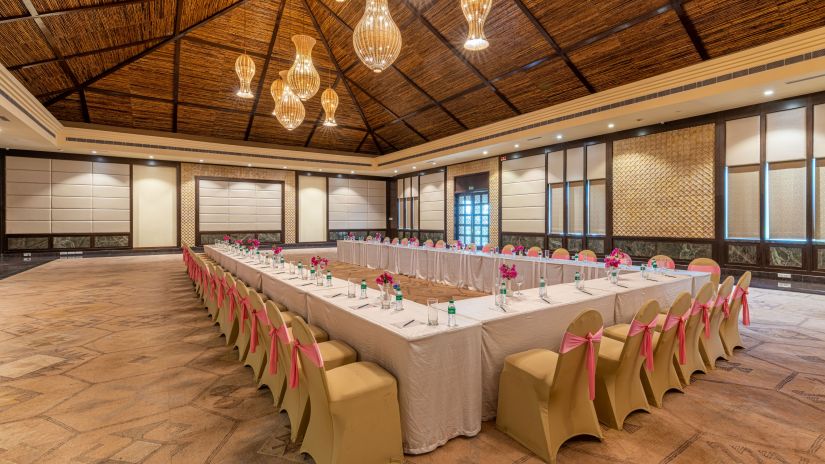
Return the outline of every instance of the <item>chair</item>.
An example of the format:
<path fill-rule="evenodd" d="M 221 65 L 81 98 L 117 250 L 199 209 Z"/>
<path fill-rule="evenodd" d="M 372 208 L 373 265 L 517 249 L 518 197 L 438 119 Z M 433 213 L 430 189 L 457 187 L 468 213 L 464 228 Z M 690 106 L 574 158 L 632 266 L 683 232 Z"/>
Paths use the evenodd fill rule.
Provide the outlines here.
<path fill-rule="evenodd" d="M 217 303 L 219 288 L 223 283 L 223 277 L 224 271 L 219 265 L 215 264 L 216 265 L 207 265 L 210 271 L 210 276 L 207 302 L 207 311 L 214 323 L 216 323 L 217 317 L 219 312 L 219 308 Z"/>
<path fill-rule="evenodd" d="M 738 317 L 741 310 L 743 317 L 743 324 L 747 326 L 750 325 L 750 317 L 747 297 L 749 286 L 751 279 L 751 273 L 748 271 L 741 276 L 732 294 L 728 312 L 723 319 L 720 328 L 720 334 L 723 345 L 728 358 L 732 357 L 736 348 L 744 348 L 739 331 Z"/>
<path fill-rule="evenodd" d="M 396 237 L 397 238 L 393 238 L 391 242 L 392 245 L 397 245 L 399 243 L 399 239 Z"/>
<path fill-rule="evenodd" d="M 603 337 L 599 353 L 596 374 L 596 386 L 595 407 L 600 421 L 610 427 L 622 430 L 625 419 L 632 412 L 638 410 L 650 411 L 640 374 L 643 362 L 648 370 L 653 370 L 652 338 L 655 326 L 655 318 L 659 311 L 659 304 L 654 300 L 650 300 L 638 311 L 629 327 L 628 335 L 624 342 L 607 337 Z"/>
<path fill-rule="evenodd" d="M 482 250 L 483 253 L 489 253 L 491 249 L 491 245 L 489 243 L 485 243 L 487 244 L 483 245 Z"/>
<path fill-rule="evenodd" d="M 558 353 L 543 349 L 534 349 L 507 356 L 500 378 L 496 427 L 526 447 L 546 462 L 554 463 L 559 448 L 570 438 L 580 435 L 588 435 L 603 439 L 597 415 L 593 405 L 595 361 L 599 351 L 603 321 L 600 312 L 587 310 L 577 316 L 569 325 Z"/>
<path fill-rule="evenodd" d="M 237 320 L 234 316 L 238 306 L 237 297 L 237 285 L 235 279 L 229 272 L 225 272 L 223 280 L 223 299 L 220 292 L 218 298 L 220 309 L 218 315 L 218 322 L 221 331 L 226 338 L 225 342 L 227 346 L 234 345 L 238 332 L 238 327 Z M 229 318 L 232 314 L 232 319 Z"/>
<path fill-rule="evenodd" d="M 445 248 L 446 245 L 444 240 L 438 240 L 435 245 L 435 248 Z"/>
<path fill-rule="evenodd" d="M 395 460 L 401 463 L 404 458 L 402 447 L 400 412 L 397 396 L 397 383 L 395 378 L 376 364 L 368 362 L 355 362 L 332 369 L 325 369 L 326 360 L 321 358 L 319 348 L 304 320 L 296 320 L 293 326 L 295 341 L 293 352 L 299 357 L 311 402 L 309 423 L 300 451 L 307 453 L 319 464 L 383 464 Z"/>
<path fill-rule="evenodd" d="M 372 241 L 373 239 L 374 238 L 370 235 L 367 235 L 366 240 L 367 241 Z"/>
<path fill-rule="evenodd" d="M 728 276 L 720 287 L 713 305 L 712 310 L 703 317 L 704 327 L 702 335 L 699 340 L 699 346 L 702 357 L 707 367 L 712 370 L 715 369 L 716 360 L 720 358 L 729 359 L 724 349 L 721 338 L 720 331 L 721 323 L 729 309 L 728 303 L 733 287 L 733 276 Z"/>
<path fill-rule="evenodd" d="M 406 238 L 402 238 L 401 240 L 401 244 L 406 246 L 407 244 L 408 246 L 409 240 Z"/>
<path fill-rule="evenodd" d="M 568 250 L 564 248 L 559 248 L 555 250 L 554 250 L 551 256 L 552 259 L 569 260 L 570 260 L 570 254 Z"/>
<path fill-rule="evenodd" d="M 474 243 L 469 243 L 471 244 L 467 245 L 467 250 L 469 251 L 473 251 L 473 252 L 477 250 L 477 245 Z"/>
<path fill-rule="evenodd" d="M 648 402 L 661 409 L 665 393 L 673 389 L 683 392 L 682 385 L 673 361 L 678 346 L 680 353 L 684 352 L 686 330 L 686 325 L 690 316 L 691 295 L 687 291 L 679 294 L 665 316 L 663 327 L 660 331 L 652 334 L 653 364 L 653 370 L 641 369 L 641 375 L 642 383 Z M 605 336 L 624 342 L 627 338 L 630 328 L 630 324 L 617 324 L 605 330 Z"/>
<path fill-rule="evenodd" d="M 674 353 L 673 363 L 681 384 L 686 386 L 690 384 L 692 374 L 696 372 L 706 373 L 706 368 L 699 350 L 699 338 L 702 334 L 703 322 L 703 312 L 710 311 L 714 301 L 714 286 L 712 282 L 707 282 L 698 290 L 696 298 L 692 301 L 689 311 L 682 317 L 686 319 L 684 333 L 684 353 L 678 351 Z M 662 331 L 667 321 L 667 315 L 660 313 L 657 317 L 657 331 Z"/>
<path fill-rule="evenodd" d="M 652 267 L 653 262 L 655 261 L 658 268 L 673 270 L 676 268 L 675 261 L 674 263 L 673 259 L 666 255 L 657 255 L 650 258 L 647 263 L 648 267 Z"/>
<path fill-rule="evenodd" d="M 541 256 L 542 250 L 541 248 L 537 246 L 533 246 L 528 250 L 527 255 L 527 256 L 532 257 L 537 257 Z"/>
<path fill-rule="evenodd" d="M 597 262 L 597 258 L 596 253 L 590 250 L 583 250 L 578 253 L 578 260 L 581 261 L 592 262 Z"/>
<path fill-rule="evenodd" d="M 514 252 L 515 247 L 511 244 L 507 244 L 503 248 L 502 247 L 501 254 L 508 255 L 512 255 Z"/>
<path fill-rule="evenodd" d="M 718 288 L 720 281 L 721 273 L 721 269 L 717 262 L 709 258 L 698 258 L 691 261 L 688 266 L 688 271 L 709 272 L 711 275 L 711 280 Z"/>
<path fill-rule="evenodd" d="M 425 241 L 424 244 L 425 247 L 434 247 L 434 245 L 433 240 L 429 239 Z"/>
<path fill-rule="evenodd" d="M 248 317 L 245 322 L 245 331 L 249 333 L 250 343 L 248 353 L 243 362 L 245 366 L 249 366 L 253 369 L 254 379 L 258 383 L 266 363 L 266 350 L 257 348 L 267 343 L 263 336 L 264 332 L 268 329 L 268 316 L 266 312 L 264 303 L 260 295 L 250 288 L 249 293 L 249 299 L 250 303 L 248 311 Z M 260 325 L 263 321 L 264 325 Z"/>
<path fill-rule="evenodd" d="M 250 295 L 250 291 L 240 279 L 236 279 L 236 300 L 235 313 L 230 308 L 230 321 L 233 322 L 237 321 L 238 327 L 238 334 L 235 340 L 234 347 L 238 349 L 239 361 L 245 361 L 248 352 L 250 341 L 250 333 L 246 321 L 249 317 L 251 306 Z"/>
<path fill-rule="evenodd" d="M 391 242 L 390 238 L 389 237 L 385 237 L 382 241 L 382 243 L 386 244 L 390 244 Z"/>

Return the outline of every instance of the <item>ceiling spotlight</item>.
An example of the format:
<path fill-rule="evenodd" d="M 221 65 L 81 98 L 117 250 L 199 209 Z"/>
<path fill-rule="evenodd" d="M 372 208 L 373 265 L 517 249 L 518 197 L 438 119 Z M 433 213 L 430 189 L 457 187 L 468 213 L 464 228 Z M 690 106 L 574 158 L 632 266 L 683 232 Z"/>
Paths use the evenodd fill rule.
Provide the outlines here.
<path fill-rule="evenodd" d="M 611 129 L 615 127 L 615 124 L 611 123 L 609 123 L 608 125 L 608 129 L 609 128 Z"/>
<path fill-rule="evenodd" d="M 521 146 L 519 144 L 515 144 L 514 147 L 514 148 L 518 148 Z"/>
<path fill-rule="evenodd" d="M 200 159 L 199 162 L 202 163 L 205 161 L 202 159 Z"/>
<path fill-rule="evenodd" d="M 154 159 L 154 156 L 152 155 L 149 156 L 150 159 Z"/>
<path fill-rule="evenodd" d="M 320 172 L 323 170 L 320 168 L 318 168 L 318 171 Z"/>
<path fill-rule="evenodd" d="M 415 170 L 418 168 L 415 166 L 413 166 L 412 169 Z"/>
<path fill-rule="evenodd" d="M 488 155 L 489 152 L 486 150 L 485 150 L 481 153 L 484 155 Z"/>
<path fill-rule="evenodd" d="M 351 174 L 355 174 L 355 171 L 350 171 Z"/>
<path fill-rule="evenodd" d="M 764 96 L 772 96 L 774 93 L 774 91 L 770 89 L 766 90 L 763 93 Z"/>
<path fill-rule="evenodd" d="M 94 150 L 91 151 L 92 154 L 96 154 L 98 152 Z"/>
<path fill-rule="evenodd" d="M 438 163 L 436 161 L 432 161 L 431 163 L 432 165 L 436 165 Z"/>
<path fill-rule="evenodd" d="M 252 167 L 252 165 L 253 164 L 249 163 L 248 162 L 247 167 Z"/>
<path fill-rule="evenodd" d="M 558 134 L 556 137 L 556 139 L 561 140 L 563 138 L 562 134 Z"/>
<path fill-rule="evenodd" d="M 397 169 L 392 172 L 397 173 L 398 173 L 398 170 Z"/>

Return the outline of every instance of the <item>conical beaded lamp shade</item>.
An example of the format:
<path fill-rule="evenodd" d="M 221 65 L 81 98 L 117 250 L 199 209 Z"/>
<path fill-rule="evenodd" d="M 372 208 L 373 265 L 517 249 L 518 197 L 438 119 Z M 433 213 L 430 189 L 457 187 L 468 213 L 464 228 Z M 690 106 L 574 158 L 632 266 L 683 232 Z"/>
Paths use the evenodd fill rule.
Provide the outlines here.
<path fill-rule="evenodd" d="M 322 93 L 321 100 L 322 107 L 325 112 L 325 119 L 323 125 L 329 127 L 337 126 L 337 123 L 335 119 L 335 114 L 339 101 L 337 93 L 331 88 L 328 88 Z"/>
<path fill-rule="evenodd" d="M 313 63 L 312 56 L 312 50 L 317 41 L 311 37 L 306 35 L 294 35 L 292 40 L 296 48 L 296 53 L 295 60 L 288 73 L 287 82 L 292 90 L 301 100 L 306 101 L 316 94 L 320 86 L 320 77 Z"/>
<path fill-rule="evenodd" d="M 288 84 L 284 84 L 283 90 L 275 108 L 275 113 L 276 117 L 283 127 L 290 131 L 298 127 L 303 121 L 305 117 L 305 109 L 302 102 L 292 90 Z M 286 71 L 281 71 L 280 74 L 283 80 L 286 81 Z"/>
<path fill-rule="evenodd" d="M 274 81 L 273 82 L 270 88 L 270 91 L 273 99 L 276 106 L 280 99 L 284 89 L 284 84 L 283 80 L 279 78 Z M 273 110 L 272 114 L 276 116 L 276 112 L 277 111 Z"/>
<path fill-rule="evenodd" d="M 468 23 L 469 27 L 468 37 L 464 45 L 465 49 L 474 51 L 486 49 L 489 45 L 484 32 L 484 25 L 491 8 L 492 0 L 461 0 L 461 8 Z"/>
<path fill-rule="evenodd" d="M 235 65 L 235 70 L 240 82 L 240 87 L 236 95 L 243 98 L 253 98 L 254 96 L 251 90 L 251 83 L 256 71 L 255 63 L 250 56 L 243 52 L 237 59 Z"/>
<path fill-rule="evenodd" d="M 376 73 L 381 72 L 392 64 L 399 55 L 402 44 L 402 37 L 399 29 L 391 17 L 387 0 L 366 0 L 365 13 L 356 26 L 353 33 L 353 43 L 356 53 L 361 61 Z"/>

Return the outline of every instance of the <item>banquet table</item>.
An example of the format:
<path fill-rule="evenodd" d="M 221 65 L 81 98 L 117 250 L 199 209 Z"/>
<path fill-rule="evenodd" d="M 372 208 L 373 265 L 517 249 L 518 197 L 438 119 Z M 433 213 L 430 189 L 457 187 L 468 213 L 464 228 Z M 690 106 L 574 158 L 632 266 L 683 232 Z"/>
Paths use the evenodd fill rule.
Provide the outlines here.
<path fill-rule="evenodd" d="M 501 264 L 516 265 L 523 282 L 523 288 L 534 288 L 538 286 L 540 277 L 544 277 L 547 285 L 573 282 L 577 271 L 584 280 L 602 279 L 607 276 L 603 263 L 484 253 L 464 251 L 460 252 L 442 248 L 395 245 L 372 241 L 339 240 L 337 244 L 338 260 L 370 268 L 385 269 L 392 273 L 412 276 L 422 279 L 484 292 L 495 292 L 498 279 L 498 269 Z M 693 295 L 703 283 L 709 281 L 709 274 L 678 270 L 669 273 L 680 275 L 687 275 L 693 278 L 691 290 Z M 619 272 L 624 273 L 639 271 L 640 267 L 630 266 Z"/>
<path fill-rule="evenodd" d="M 240 270 L 244 266 L 257 270 L 265 294 L 306 318 L 309 322 L 326 330 L 332 339 L 340 340 L 350 345 L 358 352 L 359 360 L 375 362 L 395 376 L 398 383 L 398 396 L 402 422 L 403 447 L 406 453 L 416 454 L 428 452 L 457 436 L 474 436 L 481 430 L 481 322 L 458 316 L 458 328 L 446 327 L 447 315 L 442 313 L 438 326 L 427 326 L 427 306 L 404 300 L 404 311 L 382 310 L 374 304 L 379 292 L 373 289 L 367 289 L 368 299 L 348 298 L 346 280 L 333 278 L 333 287 L 321 287 L 282 270 L 247 262 L 242 257 L 228 256 L 221 250 L 207 245 L 206 252 L 220 263 L 231 257 Z M 358 309 L 363 303 L 372 305 Z"/>

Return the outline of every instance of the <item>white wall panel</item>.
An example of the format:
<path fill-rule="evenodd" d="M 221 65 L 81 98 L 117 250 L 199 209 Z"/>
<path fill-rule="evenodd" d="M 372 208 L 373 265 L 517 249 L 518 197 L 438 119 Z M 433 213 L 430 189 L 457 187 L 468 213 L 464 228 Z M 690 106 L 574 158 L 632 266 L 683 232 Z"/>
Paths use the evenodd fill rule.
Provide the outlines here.
<path fill-rule="evenodd" d="M 813 147 L 814 157 L 819 158 L 825 158 L 825 104 L 822 104 L 814 106 L 813 137 Z"/>
<path fill-rule="evenodd" d="M 386 225 L 385 217 L 386 213 L 386 182 L 382 181 L 359 179 L 329 178 L 329 230 L 385 229 Z"/>
<path fill-rule="evenodd" d="M 550 202 L 551 206 L 550 217 L 550 232 L 556 234 L 562 234 L 564 231 L 564 189 L 563 184 L 558 184 L 550 185 Z"/>
<path fill-rule="evenodd" d="M 550 152 L 547 156 L 547 163 L 548 167 L 547 172 L 547 183 L 559 183 L 564 181 L 564 151 L 556 151 L 554 152 Z"/>
<path fill-rule="evenodd" d="M 319 242 L 327 240 L 327 203 L 328 199 L 326 183 L 327 178 L 316 176 L 298 176 L 298 203 L 299 207 L 298 216 L 298 242 Z"/>
<path fill-rule="evenodd" d="M 771 162 L 801 160 L 806 158 L 806 107 L 771 113 L 766 116 L 766 161 Z"/>
<path fill-rule="evenodd" d="M 225 181 L 200 179 L 198 189 L 199 230 L 208 232 L 233 231 L 278 231 L 282 230 L 283 204 L 283 188 L 281 183 L 238 181 Z"/>
<path fill-rule="evenodd" d="M 535 233 L 541 233 L 545 232 L 546 202 L 545 195 L 546 187 L 545 156 L 531 156 L 502 162 L 501 206 L 502 212 L 502 232 Z"/>
<path fill-rule="evenodd" d="M 176 246 L 178 233 L 177 194 L 177 169 L 173 167 L 159 166 L 147 166 L 133 165 L 133 207 L 134 215 L 133 234 L 133 247 L 153 247 Z M 224 205 L 217 208 L 226 208 Z"/>
<path fill-rule="evenodd" d="M 606 178 L 606 144 L 602 143 L 601 144 L 589 145 L 585 147 L 587 160 L 587 178 L 590 180 Z"/>
<path fill-rule="evenodd" d="M 726 149 L 726 164 L 729 166 L 736 166 L 754 164 L 758 164 L 760 159 L 760 117 L 757 116 L 726 121 L 725 137 Z"/>
<path fill-rule="evenodd" d="M 570 182 L 583 180 L 584 176 L 584 148 L 582 147 L 567 149 L 567 163 L 566 168 L 567 178 L 567 182 Z"/>
<path fill-rule="evenodd" d="M 422 230 L 443 230 L 445 226 L 444 221 L 444 213 L 445 205 L 444 200 L 445 178 L 445 174 L 440 172 L 426 175 L 420 177 L 420 210 L 419 225 Z"/>

